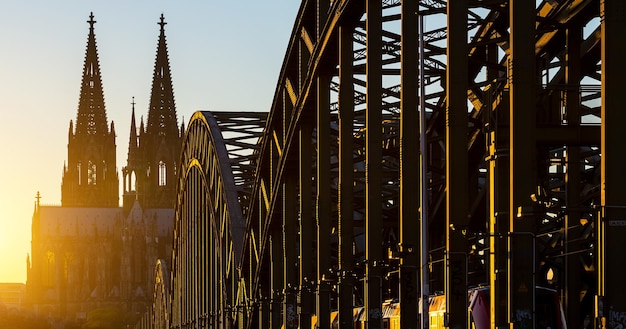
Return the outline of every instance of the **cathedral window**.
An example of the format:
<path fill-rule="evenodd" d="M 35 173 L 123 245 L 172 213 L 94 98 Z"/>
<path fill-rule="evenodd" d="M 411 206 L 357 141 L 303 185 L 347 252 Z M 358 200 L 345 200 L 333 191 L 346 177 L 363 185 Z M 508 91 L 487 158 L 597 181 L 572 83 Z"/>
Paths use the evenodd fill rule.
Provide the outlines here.
<path fill-rule="evenodd" d="M 88 163 L 88 166 L 87 171 L 88 169 L 87 176 L 87 184 L 90 185 L 96 185 L 97 172 L 97 168 L 95 163 L 90 160 Z"/>
<path fill-rule="evenodd" d="M 164 186 L 168 183 L 167 182 L 166 164 L 162 161 L 159 162 L 158 173 L 158 186 Z"/>
<path fill-rule="evenodd" d="M 53 286 L 55 283 L 55 253 L 51 251 L 47 251 L 46 254 L 44 267 L 43 272 L 44 270 L 43 277 L 43 281 L 44 286 Z"/>
<path fill-rule="evenodd" d="M 131 171 L 130 176 L 130 191 L 136 191 L 136 184 L 137 182 L 136 175 L 135 171 Z"/>
<path fill-rule="evenodd" d="M 106 180 L 107 168 L 106 160 L 105 162 L 103 159 L 102 166 L 102 179 L 105 180 Z"/>

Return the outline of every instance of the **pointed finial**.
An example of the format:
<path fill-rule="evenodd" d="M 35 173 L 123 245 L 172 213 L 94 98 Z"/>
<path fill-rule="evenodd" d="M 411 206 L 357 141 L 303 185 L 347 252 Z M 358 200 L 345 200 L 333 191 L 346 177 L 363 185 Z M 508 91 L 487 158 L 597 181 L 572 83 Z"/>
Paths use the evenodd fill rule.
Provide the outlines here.
<path fill-rule="evenodd" d="M 158 23 L 161 27 L 161 31 L 165 30 L 164 29 L 164 27 L 167 23 L 164 21 L 164 17 L 163 12 L 160 17 L 160 22 Z"/>
<path fill-rule="evenodd" d="M 41 196 L 39 191 L 37 191 L 36 197 L 37 203 L 37 207 L 39 207 L 40 203 Z"/>
<path fill-rule="evenodd" d="M 132 98 L 132 102 L 131 102 L 133 113 L 135 109 L 135 103 L 136 105 L 135 101 L 135 97 L 133 95 Z"/>
<path fill-rule="evenodd" d="M 90 16 L 90 20 L 88 21 L 87 21 L 90 25 L 90 30 L 93 30 L 94 26 L 94 25 L 96 22 L 94 19 L 93 11 L 92 13 L 91 11 L 89 18 Z"/>

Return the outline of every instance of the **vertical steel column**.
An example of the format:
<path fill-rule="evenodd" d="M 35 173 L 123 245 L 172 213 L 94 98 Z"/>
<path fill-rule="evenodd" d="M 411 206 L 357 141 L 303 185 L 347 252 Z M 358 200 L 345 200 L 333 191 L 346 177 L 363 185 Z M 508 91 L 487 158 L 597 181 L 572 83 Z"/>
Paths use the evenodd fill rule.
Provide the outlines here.
<path fill-rule="evenodd" d="M 208 223 L 211 223 L 205 218 L 208 217 L 208 212 L 204 211 L 203 213 L 199 213 L 196 228 L 196 250 L 197 255 L 196 264 L 196 282 L 198 294 L 197 299 L 197 314 L 199 325 L 201 325 L 206 320 L 205 315 L 205 299 L 207 288 L 205 284 L 206 273 L 205 271 L 206 257 L 207 253 L 205 249 L 206 239 L 205 229 Z M 202 209 L 208 209 L 207 201 L 207 197 L 203 198 Z M 206 178 L 202 180 L 202 187 L 207 186 Z"/>
<path fill-rule="evenodd" d="M 317 233 L 317 289 L 316 308 L 315 313 L 317 317 L 317 328 L 322 329 L 330 329 L 330 294 L 331 288 L 328 282 L 331 254 L 329 241 L 331 234 L 331 209 L 330 203 L 331 187 L 330 150 L 331 146 L 330 129 L 330 103 L 329 78 L 325 75 L 320 75 L 317 79 L 317 115 L 316 138 L 317 154 L 316 159 L 317 163 L 316 182 L 316 211 Z"/>
<path fill-rule="evenodd" d="M 191 211 L 185 219 L 183 223 L 183 232 L 181 235 L 183 239 L 183 255 L 184 260 L 182 269 L 186 272 L 183 275 L 183 290 L 182 294 L 183 302 L 182 301 L 183 324 L 187 326 L 190 322 L 189 305 L 189 299 L 191 286 L 189 276 L 188 267 L 191 262 L 189 240 L 189 218 L 193 216 L 197 212 L 197 208 L 195 206 L 194 199 L 197 194 L 196 189 L 195 174 L 192 178 L 192 183 L 190 203 Z"/>
<path fill-rule="evenodd" d="M 285 168 L 284 175 L 284 180 L 282 188 L 283 195 L 282 206 L 282 246 L 284 278 L 283 285 L 283 306 L 282 313 L 284 329 L 295 329 L 297 326 L 297 302 L 298 281 L 297 261 L 298 251 L 293 249 L 297 246 L 298 224 L 298 219 L 297 188 L 296 184 L 297 180 L 297 173 L 291 168 Z"/>
<path fill-rule="evenodd" d="M 271 299 L 273 296 L 271 279 L 266 282 L 260 282 L 258 285 L 258 291 L 253 291 L 257 266 L 261 266 L 255 250 L 251 250 L 251 258 L 254 262 L 251 261 L 250 273 L 249 275 L 251 287 L 251 294 L 258 296 L 258 310 L 256 310 L 258 317 L 258 329 L 262 329 L 271 328 Z M 262 219 L 265 216 L 264 213 L 265 206 L 263 198 L 263 193 L 261 189 L 259 189 L 257 197 L 258 203 L 256 206 L 258 208 L 257 213 L 257 221 L 258 231 L 256 235 L 256 244 L 253 248 L 257 250 L 261 250 L 261 245 L 264 233 Z M 271 243 L 269 246 L 269 262 L 266 260 L 267 267 L 269 267 L 268 272 L 271 271 Z M 264 184 L 263 180 L 260 181 Z"/>
<path fill-rule="evenodd" d="M 601 0 L 600 14 L 601 22 L 601 68 L 602 74 L 601 83 L 602 87 L 601 126 L 601 205 L 603 212 L 599 225 L 604 236 L 597 237 L 604 243 L 597 247 L 602 248 L 604 258 L 600 258 L 598 290 L 599 299 L 604 307 L 599 315 L 605 318 L 607 328 L 620 328 L 626 325 L 626 282 L 623 275 L 624 252 L 626 237 L 626 176 L 623 165 L 626 160 L 623 143 L 626 138 L 626 112 L 624 108 L 623 76 L 626 71 L 626 32 L 626 20 L 626 1 Z"/>
<path fill-rule="evenodd" d="M 467 0 L 447 1 L 447 42 L 446 97 L 447 101 L 446 116 L 446 203 L 447 207 L 446 228 L 446 253 L 445 282 L 446 310 L 449 320 L 448 327 L 455 329 L 467 329 L 467 244 L 465 235 L 468 224 L 468 164 L 467 147 L 468 143 L 467 94 L 468 87 L 467 46 L 467 15 L 468 5 Z"/>
<path fill-rule="evenodd" d="M 580 256 L 577 252 L 579 248 L 569 244 L 579 244 L 573 240 L 580 237 L 580 225 L 581 211 L 569 209 L 565 216 L 565 251 L 565 272 L 563 276 L 565 280 L 565 294 L 564 298 L 568 329 L 582 329 L 583 319 L 580 299 L 581 285 L 581 273 Z M 581 120 L 581 96 L 580 91 L 581 69 L 581 59 L 582 27 L 575 25 L 566 30 L 567 53 L 566 62 L 566 80 L 567 90 L 565 95 L 567 124 L 576 127 L 580 126 Z M 580 204 L 581 178 L 580 147 L 574 146 L 568 146 L 566 150 L 566 161 L 567 165 L 566 176 L 566 203 L 568 208 L 576 207 Z"/>
<path fill-rule="evenodd" d="M 283 282 L 283 271 L 282 238 L 281 225 L 274 225 L 274 228 L 270 229 L 272 233 L 269 238 L 271 254 L 270 263 L 271 269 L 271 292 L 270 313 L 271 329 L 282 329 L 282 315 Z"/>
<path fill-rule="evenodd" d="M 418 314 L 418 273 L 419 255 L 418 250 L 419 214 L 418 201 L 420 182 L 419 171 L 415 169 L 419 167 L 419 138 L 418 131 L 419 119 L 417 109 L 418 99 L 418 25 L 417 12 L 419 8 L 418 2 L 403 0 L 401 6 L 401 84 L 400 143 L 400 243 L 399 248 L 401 258 L 399 291 L 400 311 L 400 328 L 414 329 L 419 327 Z"/>
<path fill-rule="evenodd" d="M 201 212 L 205 209 L 206 203 L 205 205 L 206 198 L 202 197 L 200 193 L 198 193 L 198 207 L 197 211 L 191 219 L 192 223 L 192 233 L 191 237 L 192 251 L 191 257 L 196 261 L 191 264 L 192 278 L 193 289 L 192 294 L 193 301 L 192 302 L 193 321 L 198 323 L 199 319 L 198 299 L 200 294 L 199 288 L 200 289 L 198 277 L 198 259 L 202 250 L 199 246 L 198 234 L 200 221 L 205 215 L 211 221 L 213 212 Z M 199 179 L 198 184 L 198 188 L 203 187 L 203 179 Z"/>
<path fill-rule="evenodd" d="M 220 303 L 219 303 L 221 291 L 219 285 L 220 280 L 219 258 L 215 246 L 215 242 L 219 237 L 219 233 L 214 229 L 216 228 L 213 222 L 211 222 L 211 226 L 209 238 L 207 240 L 207 248 L 210 256 L 211 276 L 211 310 L 209 316 L 210 318 L 209 322 L 212 327 L 219 328 L 219 318 L 220 314 L 219 311 Z M 195 195 L 200 195 L 200 189 L 196 188 Z M 194 208 L 196 208 L 195 212 L 198 211 L 196 201 L 194 201 Z M 190 258 L 189 263 L 193 262 L 194 260 Z M 195 179 L 199 179 L 199 175 L 196 175 Z"/>
<path fill-rule="evenodd" d="M 509 230 L 508 205 L 509 160 L 504 150 L 506 141 L 503 134 L 494 129 L 488 135 L 490 196 L 489 205 L 490 220 L 489 225 L 489 244 L 490 256 L 489 260 L 490 310 L 490 320 L 491 328 L 508 328 L 507 303 L 508 294 L 507 289 L 507 244 L 506 235 Z"/>
<path fill-rule="evenodd" d="M 190 205 L 188 199 L 190 194 L 189 189 L 185 192 L 186 194 L 184 209 L 187 211 L 178 222 L 177 227 L 176 241 L 177 243 L 175 252 L 176 262 L 176 274 L 172 281 L 175 285 L 175 292 L 176 296 L 174 301 L 178 307 L 177 314 L 178 318 L 176 322 L 182 327 L 185 320 L 184 307 L 184 302 L 183 298 L 185 286 L 184 283 L 184 273 L 182 269 L 185 261 L 184 256 L 184 222 L 189 215 L 190 211 Z"/>
<path fill-rule="evenodd" d="M 311 281 L 313 277 L 313 263 L 310 258 L 313 253 L 312 245 L 313 241 L 313 229 L 311 181 L 312 177 L 311 173 L 312 155 L 311 147 L 312 137 L 312 117 L 307 110 L 307 115 L 301 121 L 299 132 L 299 154 L 298 159 L 299 185 L 299 212 L 300 216 L 299 227 L 299 279 L 297 301 L 297 307 L 298 325 L 302 328 L 310 328 L 313 297 Z M 304 83 L 307 76 L 308 65 L 310 60 L 310 52 L 304 37 L 301 36 L 299 43 L 299 74 L 298 93 L 302 94 Z M 303 27 L 301 34 L 310 33 Z"/>
<path fill-rule="evenodd" d="M 367 0 L 366 5 L 366 156 L 366 192 L 366 262 L 365 285 L 365 309 L 367 317 L 367 328 L 372 329 L 382 329 L 382 277 L 383 273 L 382 226 L 382 186 L 382 50 L 382 0 Z"/>
<path fill-rule="evenodd" d="M 352 37 L 353 27 L 339 26 L 339 33 L 339 153 L 339 198 L 338 203 L 339 221 L 338 228 L 339 250 L 338 260 L 339 266 L 338 298 L 339 328 L 344 329 L 352 328 L 353 289 L 354 283 L 353 274 L 353 188 L 354 184 L 353 173 L 353 129 L 354 107 L 353 64 L 353 41 Z"/>
<path fill-rule="evenodd" d="M 331 235 L 331 226 L 330 222 L 331 212 L 330 207 L 331 183 L 330 170 L 330 92 L 329 88 L 330 80 L 324 73 L 319 73 L 316 83 L 316 122 L 316 143 L 317 149 L 316 162 L 316 207 L 315 212 L 317 228 L 317 241 L 316 292 L 315 313 L 317 317 L 316 327 L 320 329 L 330 329 L 330 293 L 331 289 L 326 280 L 330 266 L 330 246 L 328 242 Z M 330 0 L 317 0 L 316 41 L 321 40 L 322 30 L 327 20 Z"/>
<path fill-rule="evenodd" d="M 485 91 L 486 99 L 485 122 L 487 122 L 487 135 L 489 187 L 489 240 L 489 275 L 490 297 L 490 328 L 508 328 L 507 315 L 507 252 L 506 235 L 509 231 L 509 218 L 508 214 L 509 198 L 508 190 L 509 178 L 508 137 L 508 111 L 509 105 L 508 94 L 503 94 L 498 110 L 494 109 L 496 96 L 495 84 L 498 77 L 499 70 L 487 67 L 487 78 L 490 84 Z M 487 47 L 487 62 L 491 64 L 498 64 L 498 46 L 490 43 Z"/>
<path fill-rule="evenodd" d="M 313 291 L 313 278 L 315 277 L 314 266 L 311 257 L 314 253 L 313 247 L 313 237 L 315 230 L 313 218 L 312 199 L 312 177 L 311 173 L 312 155 L 312 121 L 304 119 L 301 124 L 299 140 L 299 165 L 300 225 L 300 246 L 299 287 L 300 298 L 299 303 L 300 307 L 299 312 L 299 324 L 300 328 L 311 328 L 311 314 L 314 310 L 313 309 L 314 296 Z"/>
<path fill-rule="evenodd" d="M 271 290 L 272 286 L 271 282 L 267 282 L 264 284 L 260 284 L 260 288 L 258 294 L 260 295 L 260 299 L 258 301 L 258 310 L 256 310 L 258 318 L 258 329 L 264 329 L 271 328 L 271 299 L 273 295 Z M 251 275 L 250 278 L 254 278 Z"/>
<path fill-rule="evenodd" d="M 424 15 L 418 13 L 419 37 L 419 74 L 420 78 L 419 87 L 419 103 L 420 159 L 420 237 L 420 288 L 421 300 L 425 301 L 429 300 L 430 288 L 430 275 L 429 256 L 430 252 L 429 235 L 429 205 L 427 172 L 428 168 L 427 139 L 426 104 L 425 97 L 426 97 L 425 84 L 426 75 L 425 70 L 425 38 Z M 429 303 L 423 302 L 421 306 L 420 328 L 424 329 L 429 329 Z"/>
<path fill-rule="evenodd" d="M 536 216 L 533 203 L 530 197 L 536 189 L 536 165 L 535 146 L 536 104 L 535 95 L 536 81 L 535 58 L 535 2 L 524 0 L 509 0 L 510 36 L 511 48 L 509 62 L 510 113 L 510 192 L 509 215 L 510 223 L 508 280 L 509 278 L 509 321 L 514 328 L 534 328 L 535 322 L 534 310 L 535 278 L 535 252 L 534 237 Z"/>

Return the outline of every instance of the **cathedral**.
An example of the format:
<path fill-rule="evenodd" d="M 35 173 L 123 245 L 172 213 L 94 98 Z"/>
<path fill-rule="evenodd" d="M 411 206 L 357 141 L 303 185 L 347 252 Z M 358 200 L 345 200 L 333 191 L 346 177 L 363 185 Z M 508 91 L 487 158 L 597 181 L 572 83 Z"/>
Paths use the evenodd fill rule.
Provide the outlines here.
<path fill-rule="evenodd" d="M 154 269 L 157 259 L 169 260 L 171 256 L 173 223 L 176 198 L 177 168 L 184 126 L 178 126 L 165 34 L 165 22 L 162 14 L 158 23 L 160 27 L 147 122 L 142 118 L 137 128 L 133 100 L 127 163 L 121 170 L 122 204 L 120 208 L 120 176 L 117 172 L 115 130 L 114 122 L 108 123 L 94 29 L 95 20 L 92 12 L 89 21 L 89 28 L 76 122 L 69 122 L 67 160 L 63 169 L 61 206 L 40 205 L 38 193 L 32 221 L 31 253 L 27 263 L 27 302 L 38 315 L 83 322 L 92 311 L 114 307 L 137 317 L 149 307 L 152 299 Z"/>

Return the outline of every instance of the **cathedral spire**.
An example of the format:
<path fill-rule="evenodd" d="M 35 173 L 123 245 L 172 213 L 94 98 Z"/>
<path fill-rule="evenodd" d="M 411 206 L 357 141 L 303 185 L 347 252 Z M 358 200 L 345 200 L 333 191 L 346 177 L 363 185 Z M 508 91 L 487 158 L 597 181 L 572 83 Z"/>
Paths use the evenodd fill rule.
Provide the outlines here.
<path fill-rule="evenodd" d="M 177 120 L 170 69 L 165 33 L 165 21 L 162 13 L 158 24 L 160 27 L 160 34 L 158 42 L 153 78 L 146 133 L 149 135 L 167 136 L 169 135 L 174 136 L 178 136 L 178 127 Z"/>
<path fill-rule="evenodd" d="M 147 120 L 144 128 L 144 121 L 142 117 L 139 129 L 138 144 L 138 153 L 141 159 L 127 167 L 127 171 L 130 175 L 133 171 L 137 173 L 137 199 L 144 208 L 171 208 L 175 206 L 177 177 L 177 163 L 179 159 L 182 141 L 177 119 L 165 33 L 166 22 L 162 13 L 158 23 L 160 27 Z M 130 201 L 134 202 L 129 192 L 124 204 L 125 208 L 131 207 Z"/>
<path fill-rule="evenodd" d="M 129 163 L 131 160 L 131 158 L 135 157 L 138 147 L 138 142 L 137 129 L 135 115 L 135 98 L 133 95 L 131 104 L 132 106 L 131 119 L 130 136 L 129 140 L 128 159 Z"/>
<path fill-rule="evenodd" d="M 104 136 L 109 134 L 105 107 L 101 76 L 95 36 L 94 29 L 95 22 L 93 13 L 91 13 L 89 22 L 89 31 L 82 78 L 77 118 L 76 123 L 76 134 L 81 135 L 85 134 L 89 135 Z"/>
<path fill-rule="evenodd" d="M 137 129 L 135 111 L 135 98 L 133 95 L 131 105 L 131 118 L 130 133 L 128 149 L 127 164 L 122 168 L 123 178 L 123 204 L 124 214 L 127 216 L 129 212 L 138 196 L 137 187 L 137 174 L 143 171 L 142 167 L 141 154 L 139 147 L 139 137 L 137 133 Z"/>
<path fill-rule="evenodd" d="M 95 16 L 91 12 L 88 20 L 89 30 L 81 84 L 77 118 L 75 124 L 70 121 L 68 137 L 68 160 L 64 168 L 62 184 L 62 205 L 70 207 L 117 207 L 119 203 L 119 182 L 116 170 L 116 158 L 115 129 L 113 121 L 109 126 L 107 121 L 99 62 L 94 32 Z"/>

